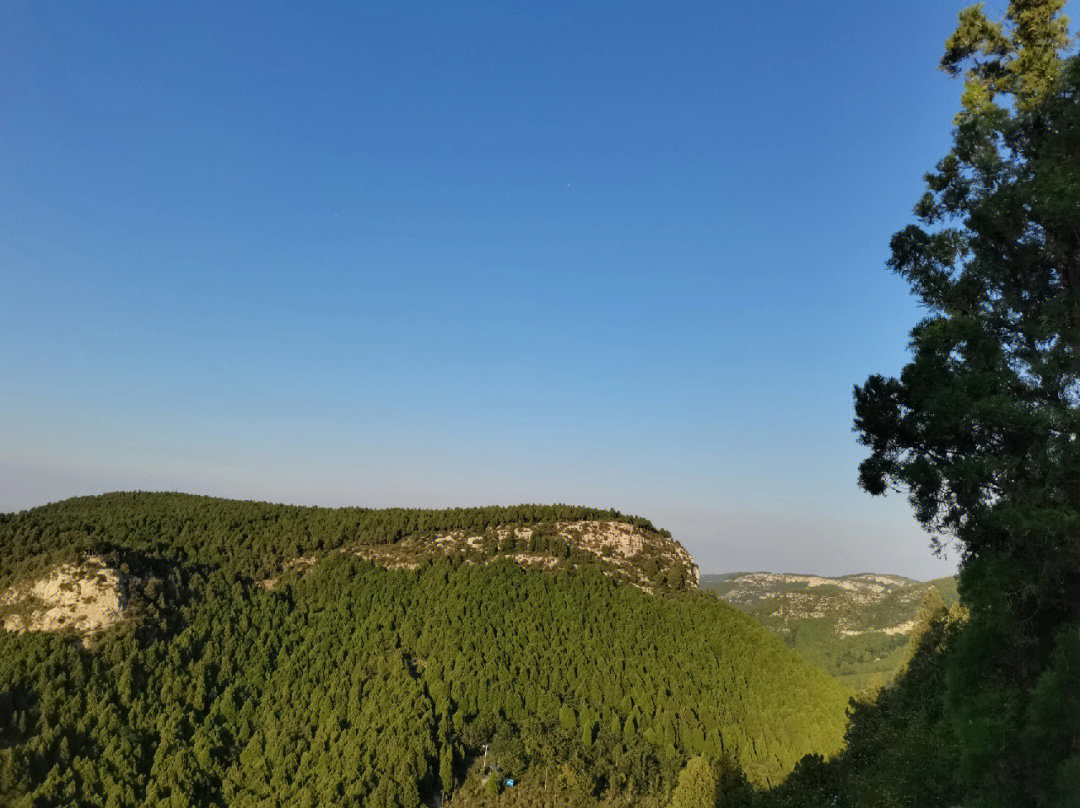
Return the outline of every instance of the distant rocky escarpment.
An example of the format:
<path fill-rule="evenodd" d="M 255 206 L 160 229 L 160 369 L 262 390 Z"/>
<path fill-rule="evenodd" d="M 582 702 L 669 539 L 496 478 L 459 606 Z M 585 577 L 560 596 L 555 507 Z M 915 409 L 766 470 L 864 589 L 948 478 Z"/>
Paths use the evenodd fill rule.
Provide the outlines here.
<path fill-rule="evenodd" d="M 284 562 L 277 573 L 258 582 L 266 589 L 273 589 L 282 581 L 310 573 L 325 557 L 346 553 L 389 569 L 416 569 L 431 560 L 446 559 L 468 564 L 489 564 L 503 559 L 524 568 L 557 571 L 587 565 L 596 566 L 605 574 L 649 592 L 672 592 L 698 588 L 698 568 L 682 545 L 654 529 L 616 520 L 577 520 L 539 523 L 528 526 L 496 526 L 481 531 L 453 530 L 430 536 L 408 536 L 392 543 L 349 545 L 326 552 L 297 556 Z M 130 595 L 135 592 L 141 604 L 144 580 L 97 555 L 89 554 L 68 562 L 62 562 L 0 588 L 0 626 L 9 631 L 71 632 L 83 637 L 84 643 L 142 610 L 129 608 Z"/>
<path fill-rule="evenodd" d="M 541 523 L 530 526 L 500 526 L 481 531 L 455 530 L 432 537 L 409 537 L 392 544 L 367 545 L 352 549 L 357 555 L 385 567 L 414 569 L 432 557 L 460 558 L 468 563 L 489 563 L 502 558 L 524 567 L 552 570 L 570 568 L 583 564 L 598 565 L 605 574 L 628 582 L 647 591 L 678 591 L 697 587 L 699 582 L 698 567 L 682 545 L 659 532 L 624 522 L 608 520 L 578 520 Z"/>
<path fill-rule="evenodd" d="M 844 637 L 879 632 L 891 635 L 907 635 L 915 625 L 915 615 L 929 591 L 945 589 L 945 594 L 950 600 L 955 598 L 955 585 L 940 581 L 922 582 L 901 576 L 866 573 L 838 577 L 760 572 L 707 576 L 707 588 L 717 592 L 723 599 L 750 613 L 775 617 L 781 629 L 787 629 L 803 620 L 825 618 L 834 621 L 836 631 Z"/>
<path fill-rule="evenodd" d="M 751 615 L 812 662 L 857 691 L 876 687 L 891 680 L 902 665 L 909 636 L 918 624 L 920 613 L 928 601 L 949 604 L 956 600 L 955 578 L 945 578 L 924 582 L 896 575 L 866 573 L 835 577 L 787 573 L 751 572 L 702 576 L 701 588 L 717 593 L 721 598 Z"/>

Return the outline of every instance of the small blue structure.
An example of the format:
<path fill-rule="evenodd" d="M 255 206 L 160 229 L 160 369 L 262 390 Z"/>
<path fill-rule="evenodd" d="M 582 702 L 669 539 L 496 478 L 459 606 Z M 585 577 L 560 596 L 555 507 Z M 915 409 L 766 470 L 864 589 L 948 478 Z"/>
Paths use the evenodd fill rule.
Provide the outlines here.
<path fill-rule="evenodd" d="M 506 787 L 514 787 L 515 783 L 515 779 L 507 779 L 505 783 Z"/>

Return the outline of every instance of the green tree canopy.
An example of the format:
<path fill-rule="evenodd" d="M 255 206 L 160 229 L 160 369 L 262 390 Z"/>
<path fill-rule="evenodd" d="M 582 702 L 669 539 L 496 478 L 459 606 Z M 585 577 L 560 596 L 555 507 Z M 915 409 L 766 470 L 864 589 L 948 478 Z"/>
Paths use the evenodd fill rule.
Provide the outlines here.
<path fill-rule="evenodd" d="M 680 772 L 678 782 L 672 797 L 670 808 L 713 808 L 717 802 L 718 779 L 711 764 L 703 757 L 699 756 L 690 759 L 684 769 Z"/>
<path fill-rule="evenodd" d="M 926 178 L 927 190 L 915 209 L 917 221 L 892 237 L 890 267 L 906 278 L 928 314 L 911 330 L 911 360 L 895 379 L 875 374 L 855 390 L 856 432 L 871 452 L 860 466 L 860 485 L 875 495 L 891 489 L 907 491 L 917 515 L 941 546 L 954 541 L 961 551 L 960 593 L 971 613 L 949 675 L 950 703 L 961 736 L 963 777 L 989 799 L 1029 805 L 1045 799 L 1054 766 L 1023 744 L 1027 693 L 1042 674 L 1064 631 L 1080 619 L 1080 63 L 1066 51 L 1070 45 L 1062 0 L 1018 0 L 1009 4 L 1002 22 L 989 20 L 979 5 L 963 11 L 940 66 L 966 79 L 961 109 L 955 119 L 953 147 Z M 1080 727 L 1071 736 L 1080 745 Z"/>

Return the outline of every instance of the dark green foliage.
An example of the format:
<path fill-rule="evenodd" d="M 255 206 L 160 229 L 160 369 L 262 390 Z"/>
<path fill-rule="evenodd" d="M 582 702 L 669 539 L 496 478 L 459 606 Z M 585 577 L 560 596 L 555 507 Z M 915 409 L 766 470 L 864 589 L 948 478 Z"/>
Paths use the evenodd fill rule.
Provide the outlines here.
<path fill-rule="evenodd" d="M 1077 742 L 1077 734 L 1080 727 L 1080 627 L 1074 626 L 1063 629 L 1059 634 L 1049 662 L 1033 689 L 1027 709 L 1024 746 L 1032 750 L 1033 766 L 1044 789 L 1037 797 L 1043 804 L 1062 806 L 1080 806 L 1080 746 Z"/>
<path fill-rule="evenodd" d="M 871 453 L 859 471 L 864 488 L 878 494 L 895 485 L 907 491 L 918 516 L 941 540 L 956 539 L 964 553 L 959 588 L 975 622 L 1001 611 L 999 648 L 986 663 L 1011 668 L 1007 676 L 1029 684 L 1048 652 L 1057 626 L 1080 617 L 1080 487 L 1080 453 L 1075 450 L 1080 427 L 1080 169 L 1080 61 L 1058 55 L 1067 43 L 1065 21 L 1055 16 L 1062 0 L 1011 3 L 1005 27 L 985 19 L 977 8 L 967 11 L 949 43 L 943 65 L 954 73 L 968 67 L 964 107 L 957 118 L 953 149 L 927 178 L 928 192 L 918 209 L 920 222 L 894 236 L 891 265 L 910 281 L 929 314 L 912 332 L 912 359 L 898 378 L 873 377 L 856 390 L 856 429 Z"/>
<path fill-rule="evenodd" d="M 915 209 L 921 224 L 907 227 L 893 238 L 891 266 L 910 281 L 928 314 L 911 332 L 912 359 L 897 378 L 872 377 L 855 391 L 857 432 L 871 454 L 860 466 L 860 483 L 871 493 L 906 490 L 918 517 L 940 542 L 955 541 L 962 553 L 959 583 L 960 605 L 946 611 L 947 587 L 934 618 L 924 621 L 904 673 L 872 703 L 854 704 L 843 753 L 830 761 L 808 756 L 779 789 L 740 797 L 737 804 L 769 808 L 950 808 L 996 808 L 1080 806 L 1080 399 L 1080 58 L 1064 53 L 1069 43 L 1060 0 L 1017 0 L 1009 4 L 1002 24 L 986 19 L 980 5 L 966 10 L 947 46 L 942 68 L 967 77 L 962 109 L 956 119 L 953 148 L 927 178 L 928 191 Z"/>
<path fill-rule="evenodd" d="M 945 808 L 959 804 L 963 791 L 954 774 L 961 751 L 946 705 L 945 695 L 948 661 L 961 626 L 959 612 L 949 612 L 943 607 L 928 617 L 912 642 L 912 656 L 896 682 L 880 692 L 874 701 L 853 702 L 844 751 L 828 762 L 816 754 L 803 759 L 780 787 L 756 796 L 744 792 L 734 804 L 770 808 L 900 808 L 907 805 L 922 808 Z"/>
<path fill-rule="evenodd" d="M 861 485 L 875 495 L 893 488 L 906 491 L 919 519 L 943 542 L 956 542 L 962 554 L 958 591 L 971 616 L 943 656 L 943 708 L 957 740 L 954 783 L 965 804 L 983 806 L 1057 806 L 1076 781 L 1080 728 L 1060 681 L 1078 668 L 1075 635 L 1080 620 L 1080 155 L 1080 58 L 1070 54 L 1063 0 L 1014 0 L 1001 23 L 987 19 L 979 5 L 965 11 L 947 45 L 941 67 L 966 79 L 962 110 L 956 117 L 952 149 L 927 177 L 927 191 L 915 210 L 919 221 L 893 236 L 890 266 L 908 280 L 928 315 L 911 331 L 911 360 L 896 379 L 873 376 L 855 390 L 856 430 L 870 453 L 859 469 Z M 1043 699 L 1051 691 L 1064 700 L 1059 712 L 1049 709 Z M 912 767 L 930 756 L 910 757 Z"/>
<path fill-rule="evenodd" d="M 749 618 L 708 596 L 689 593 L 665 598 L 616 582 L 592 566 L 554 573 L 527 571 L 505 560 L 481 565 L 441 557 L 410 571 L 384 569 L 345 553 L 330 554 L 306 573 L 292 572 L 269 591 L 248 578 L 262 562 L 229 551 L 228 528 L 237 531 L 238 545 L 257 553 L 264 540 L 273 552 L 297 551 L 276 529 L 253 530 L 251 517 L 229 525 L 221 516 L 163 517 L 148 494 L 122 498 L 116 517 L 93 499 L 32 512 L 41 536 L 58 535 L 46 517 L 71 519 L 92 550 L 104 545 L 166 582 L 149 593 L 164 605 L 95 639 L 88 650 L 74 636 L 0 633 L 0 804 L 18 806 L 110 805 L 220 806 L 327 805 L 417 806 L 437 793 L 463 791 L 484 743 L 500 776 L 524 781 L 497 799 L 524 800 L 545 784 L 566 803 L 593 804 L 614 793 L 666 800 L 689 757 L 736 761 L 756 783 L 777 782 L 806 752 L 837 750 L 845 724 L 843 691 L 826 676 L 805 665 Z M 274 512 L 273 506 L 244 506 L 221 513 Z M 166 495 L 164 514 L 192 500 Z M 152 549 L 173 561 L 147 560 Z M 210 542 L 191 523 L 217 537 Z"/>

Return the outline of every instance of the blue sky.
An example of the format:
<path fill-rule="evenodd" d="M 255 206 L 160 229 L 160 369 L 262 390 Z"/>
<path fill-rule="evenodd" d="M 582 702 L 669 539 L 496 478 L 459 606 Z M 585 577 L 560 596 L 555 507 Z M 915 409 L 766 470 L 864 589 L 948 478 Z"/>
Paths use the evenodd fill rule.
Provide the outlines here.
<path fill-rule="evenodd" d="M 422 506 L 557 501 L 618 507 L 671 528 L 707 570 L 765 569 L 838 573 L 871 570 L 926 577 L 950 572 L 956 560 L 934 560 L 903 498 L 873 499 L 858 490 L 850 388 L 872 372 L 898 370 L 918 310 L 902 282 L 883 269 L 890 234 L 907 223 L 924 174 L 945 151 L 961 87 L 935 69 L 960 3 L 890 2 L 515 5 L 410 3 L 326 4 L 2 4 L 0 21 L 0 510 L 16 510 L 76 494 L 122 489 L 171 489 L 299 503 Z"/>

